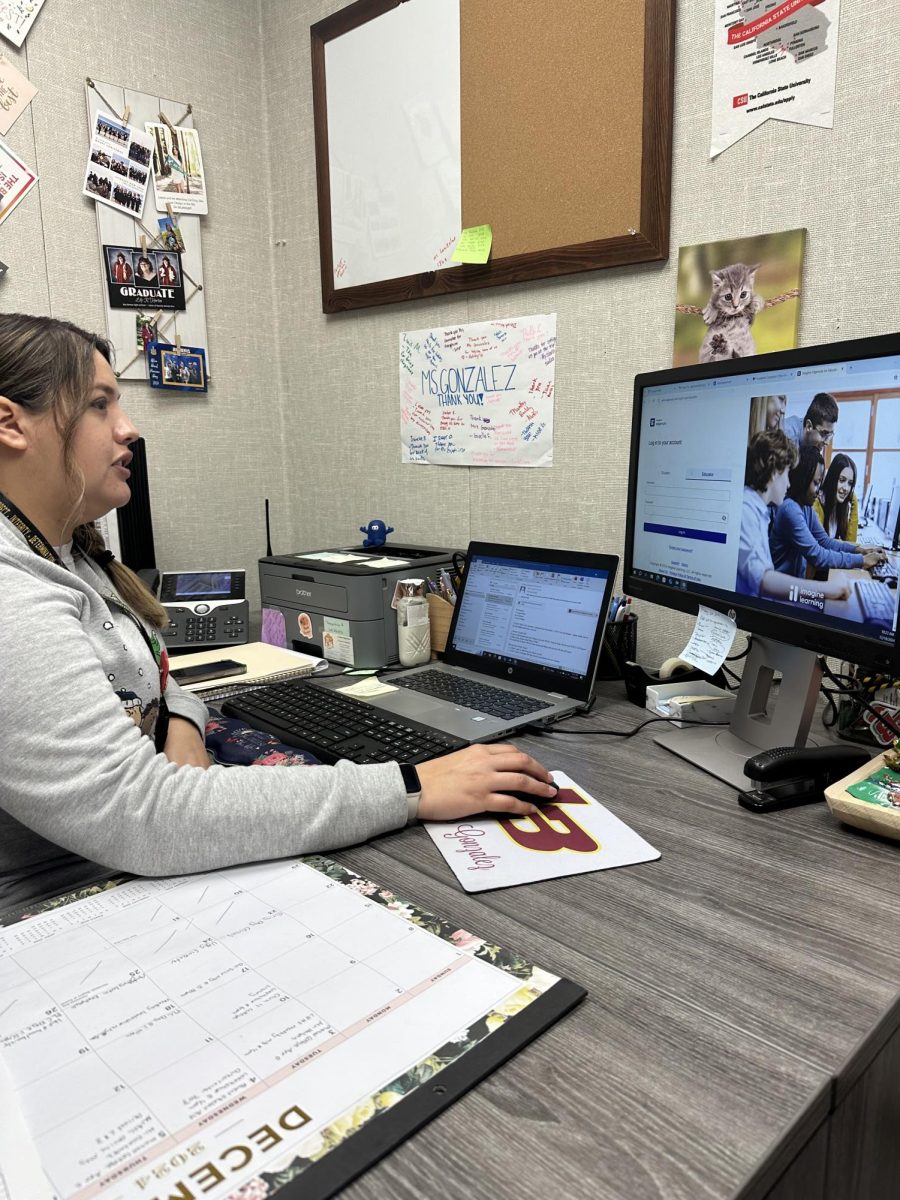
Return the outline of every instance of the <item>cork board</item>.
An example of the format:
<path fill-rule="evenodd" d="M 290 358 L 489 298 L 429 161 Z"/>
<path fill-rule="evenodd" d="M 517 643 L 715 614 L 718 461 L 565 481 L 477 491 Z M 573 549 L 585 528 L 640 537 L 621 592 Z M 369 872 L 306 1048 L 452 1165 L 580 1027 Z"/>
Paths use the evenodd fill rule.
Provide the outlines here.
<path fill-rule="evenodd" d="M 462 200 L 463 227 L 491 223 L 495 259 L 626 235 L 640 226 L 644 34 L 644 0 L 569 0 L 564 6 L 540 0 L 460 0 Z M 510 40 L 484 36 L 490 27 L 515 31 Z"/>
<path fill-rule="evenodd" d="M 671 156 L 674 0 L 568 0 L 562 7 L 537 0 L 360 0 L 311 27 L 321 274 L 323 311 L 331 312 L 613 266 L 664 260 L 668 256 Z M 490 223 L 494 246 L 487 265 L 456 265 L 447 261 L 461 227 Z M 366 264 L 354 275 L 348 264 L 354 254 Z M 415 70 L 398 70 L 398 63 L 415 64 Z"/>

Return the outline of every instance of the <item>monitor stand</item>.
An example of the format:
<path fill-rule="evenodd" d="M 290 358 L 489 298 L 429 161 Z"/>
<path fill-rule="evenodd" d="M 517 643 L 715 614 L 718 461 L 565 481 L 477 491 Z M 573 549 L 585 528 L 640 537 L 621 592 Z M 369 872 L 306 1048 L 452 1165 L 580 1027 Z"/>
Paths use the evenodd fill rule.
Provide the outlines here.
<path fill-rule="evenodd" d="M 755 786 L 744 774 L 745 759 L 766 749 L 782 746 L 803 746 L 818 739 L 807 739 L 818 696 L 822 673 L 817 656 L 812 651 L 791 647 L 779 642 L 754 636 L 729 727 L 693 726 L 670 730 L 655 737 L 657 743 L 739 790 Z M 782 674 L 781 683 L 774 692 L 772 686 L 775 670 Z"/>

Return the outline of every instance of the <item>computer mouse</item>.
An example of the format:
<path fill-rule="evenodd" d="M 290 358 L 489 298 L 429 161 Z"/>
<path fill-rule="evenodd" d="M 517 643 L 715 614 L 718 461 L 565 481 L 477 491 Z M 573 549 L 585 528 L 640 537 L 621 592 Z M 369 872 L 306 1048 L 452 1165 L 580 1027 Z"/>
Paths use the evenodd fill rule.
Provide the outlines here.
<path fill-rule="evenodd" d="M 529 793 L 517 791 L 512 792 L 500 793 L 509 795 L 528 804 L 534 804 L 538 806 L 542 804 L 551 803 L 556 797 L 560 789 L 557 784 L 553 783 L 549 785 L 555 788 L 554 795 L 549 797 L 542 797 Z"/>

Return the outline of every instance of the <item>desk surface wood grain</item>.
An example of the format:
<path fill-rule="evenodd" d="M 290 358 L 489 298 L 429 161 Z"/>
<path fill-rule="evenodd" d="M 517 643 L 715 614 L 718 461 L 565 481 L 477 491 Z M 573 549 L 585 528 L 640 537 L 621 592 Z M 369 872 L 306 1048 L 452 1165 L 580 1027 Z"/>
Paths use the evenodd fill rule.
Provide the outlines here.
<path fill-rule="evenodd" d="M 633 728 L 646 714 L 615 697 L 611 684 L 592 715 L 519 742 L 552 768 L 564 770 L 663 853 L 657 862 L 469 896 L 461 892 L 423 829 L 406 830 L 340 855 L 348 864 L 473 929 L 588 987 L 587 1002 L 348 1191 L 354 1197 L 442 1194 L 448 1197 L 590 1196 L 661 1200 L 762 1196 L 806 1141 L 820 1138 L 823 1115 L 849 1090 L 900 1026 L 900 845 L 840 827 L 822 804 L 758 816 L 737 806 L 735 791 L 653 744 L 654 725 L 630 739 L 569 735 L 563 730 Z"/>

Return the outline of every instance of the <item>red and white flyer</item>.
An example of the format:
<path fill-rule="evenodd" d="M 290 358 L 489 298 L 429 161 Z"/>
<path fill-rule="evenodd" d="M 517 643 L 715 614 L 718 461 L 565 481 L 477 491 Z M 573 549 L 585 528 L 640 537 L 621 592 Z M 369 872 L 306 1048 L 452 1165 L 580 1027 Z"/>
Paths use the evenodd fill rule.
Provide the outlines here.
<path fill-rule="evenodd" d="M 712 123 L 710 155 L 712 159 L 770 118 L 828 128 L 832 128 L 837 59 L 840 0 L 715 0 Z"/>

